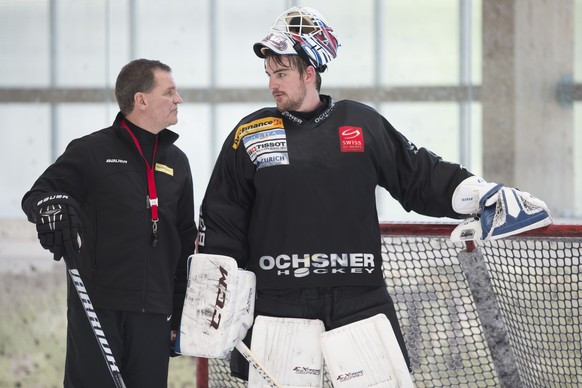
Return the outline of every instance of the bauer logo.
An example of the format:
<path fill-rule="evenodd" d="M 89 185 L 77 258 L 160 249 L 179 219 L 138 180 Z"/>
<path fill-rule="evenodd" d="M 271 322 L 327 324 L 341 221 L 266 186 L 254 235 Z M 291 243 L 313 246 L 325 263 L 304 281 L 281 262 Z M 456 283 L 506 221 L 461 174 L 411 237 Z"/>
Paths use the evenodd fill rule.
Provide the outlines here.
<path fill-rule="evenodd" d="M 358 127 L 348 126 L 339 127 L 339 132 L 340 148 L 341 152 L 364 152 L 364 141 L 362 128 Z"/>
<path fill-rule="evenodd" d="M 81 277 L 77 269 L 68 269 L 69 273 L 83 305 L 85 312 L 100 346 L 110 370 L 112 371 L 119 372 L 118 366 L 116 364 L 114 356 L 103 331 L 96 312 L 88 295 Z"/>
<path fill-rule="evenodd" d="M 49 201 L 57 199 L 63 199 L 68 200 L 69 198 L 69 196 L 68 195 L 60 194 L 54 194 L 56 195 L 51 195 L 37 202 L 37 206 L 39 206 L 43 203 Z"/>

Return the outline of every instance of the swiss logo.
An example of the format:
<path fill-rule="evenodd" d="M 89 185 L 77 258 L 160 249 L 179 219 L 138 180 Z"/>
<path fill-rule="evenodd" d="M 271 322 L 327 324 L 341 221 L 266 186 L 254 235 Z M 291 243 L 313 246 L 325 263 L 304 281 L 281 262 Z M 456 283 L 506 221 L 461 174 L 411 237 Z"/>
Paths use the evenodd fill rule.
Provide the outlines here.
<path fill-rule="evenodd" d="M 362 128 L 358 127 L 348 126 L 339 127 L 339 132 L 340 148 L 341 152 L 364 152 L 364 143 L 363 132 Z"/>

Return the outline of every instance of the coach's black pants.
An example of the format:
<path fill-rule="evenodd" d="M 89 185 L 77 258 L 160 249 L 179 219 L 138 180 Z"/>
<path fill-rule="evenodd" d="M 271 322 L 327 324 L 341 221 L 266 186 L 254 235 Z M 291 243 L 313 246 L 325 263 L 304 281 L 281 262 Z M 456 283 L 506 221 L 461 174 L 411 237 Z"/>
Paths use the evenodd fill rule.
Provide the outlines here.
<path fill-rule="evenodd" d="M 97 309 L 96 313 L 113 353 L 127 388 L 160 388 L 167 387 L 168 370 L 170 350 L 170 323 L 165 314 L 154 314 Z M 68 309 L 67 347 L 65 367 L 64 388 L 100 388 L 115 387 L 111 375 L 83 308 L 74 302 Z"/>
<path fill-rule="evenodd" d="M 257 291 L 257 298 L 255 304 L 255 316 L 260 315 L 279 317 L 313 319 L 318 319 L 322 321 L 327 331 L 382 313 L 386 315 L 391 324 L 407 364 L 410 369 L 410 362 L 392 300 L 385 287 L 337 287 L 331 288 L 321 287 L 287 290 L 269 290 Z M 231 356 L 231 375 L 248 381 L 249 364 L 235 348 Z M 252 326 L 243 342 L 250 347 L 252 335 Z"/>

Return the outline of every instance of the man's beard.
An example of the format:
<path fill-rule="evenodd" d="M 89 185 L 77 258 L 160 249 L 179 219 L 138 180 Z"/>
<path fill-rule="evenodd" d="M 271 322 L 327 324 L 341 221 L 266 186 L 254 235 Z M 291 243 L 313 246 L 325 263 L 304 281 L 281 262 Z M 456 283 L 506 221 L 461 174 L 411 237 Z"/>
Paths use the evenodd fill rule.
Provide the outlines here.
<path fill-rule="evenodd" d="M 290 94 L 285 94 L 286 99 L 280 102 L 276 101 L 277 108 L 280 112 L 289 111 L 298 111 L 303 103 L 306 95 L 306 89 L 304 84 L 302 82 L 299 92 L 293 96 L 288 95 Z"/>

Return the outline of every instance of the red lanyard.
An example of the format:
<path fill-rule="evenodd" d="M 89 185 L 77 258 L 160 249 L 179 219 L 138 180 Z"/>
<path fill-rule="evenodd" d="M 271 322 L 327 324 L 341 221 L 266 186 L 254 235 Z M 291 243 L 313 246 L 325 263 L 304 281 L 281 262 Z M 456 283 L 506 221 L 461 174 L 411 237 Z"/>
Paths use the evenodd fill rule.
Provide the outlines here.
<path fill-rule="evenodd" d="M 146 166 L 146 170 L 148 189 L 149 194 L 147 198 L 148 204 L 151 210 L 152 228 L 152 244 L 155 248 L 158 240 L 157 235 L 157 224 L 159 220 L 158 213 L 158 200 L 154 176 L 153 161 L 154 163 L 158 142 L 157 136 L 155 142 L 152 161 L 152 165 L 149 164 L 144 155 L 139 142 L 126 123 L 122 119 L 121 124 L 131 136 Z"/>

